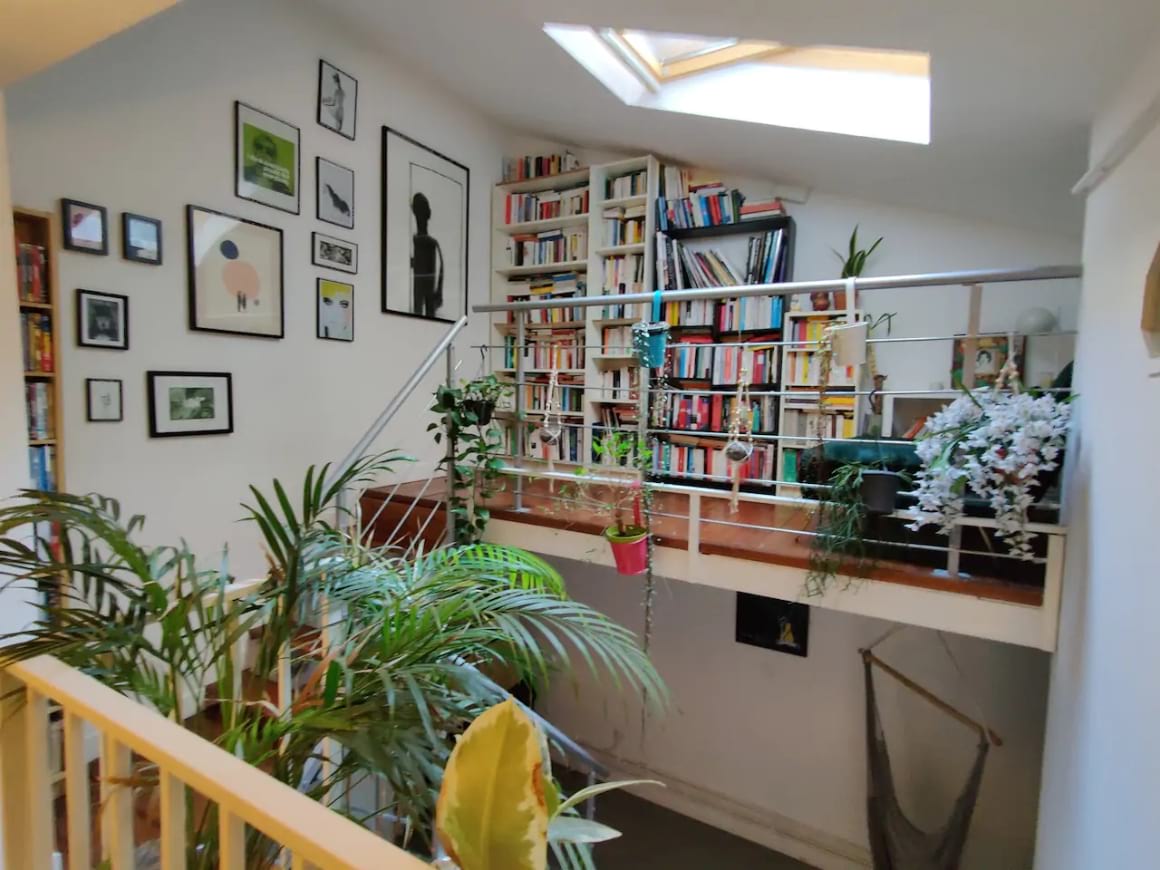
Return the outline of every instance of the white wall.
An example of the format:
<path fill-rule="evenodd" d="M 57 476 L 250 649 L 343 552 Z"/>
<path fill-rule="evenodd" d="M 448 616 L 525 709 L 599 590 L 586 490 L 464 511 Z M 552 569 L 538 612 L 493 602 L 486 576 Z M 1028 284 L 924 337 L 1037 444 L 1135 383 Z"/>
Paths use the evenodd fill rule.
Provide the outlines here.
<path fill-rule="evenodd" d="M 1087 200 L 1084 246 L 1085 272 L 1077 369 L 1079 451 L 1073 468 L 1068 562 L 1064 585 L 1059 648 L 1053 663 L 1036 867 L 1047 869 L 1156 866 L 1160 847 L 1156 810 L 1160 802 L 1160 761 L 1155 726 L 1160 716 L 1160 687 L 1155 674 L 1155 618 L 1160 606 L 1155 553 L 1149 546 L 1160 511 L 1160 474 L 1155 458 L 1156 433 L 1160 427 L 1160 381 L 1148 377 L 1160 369 L 1160 344 L 1139 329 L 1144 279 L 1160 240 L 1160 127 L 1156 129 Z M 1098 160 L 1115 137 L 1155 95 L 1160 75 L 1160 42 L 1148 59 L 1107 108 L 1093 129 L 1091 156 Z"/>
<path fill-rule="evenodd" d="M 341 458 L 447 327 L 380 313 L 380 127 L 388 124 L 471 167 L 469 285 L 474 301 L 488 294 L 490 190 L 501 169 L 504 133 L 462 102 L 422 80 L 308 4 L 275 0 L 201 0 L 179 6 L 11 89 L 9 104 L 14 199 L 30 207 L 56 210 L 61 196 L 108 206 L 114 252 L 106 258 L 61 252 L 65 460 L 70 488 L 119 496 L 130 510 L 148 514 L 148 539 L 160 542 L 183 536 L 206 555 L 230 541 L 232 568 L 242 575 L 264 567 L 252 527 L 236 523 L 248 483 L 299 479 L 308 464 Z M 186 326 L 185 204 L 200 204 L 284 229 L 286 337 L 282 341 L 193 333 Z M 301 216 L 295 216 L 236 198 L 233 193 L 233 103 L 238 98 L 300 127 L 302 137 Z M 232 371 L 234 377 L 235 433 L 226 437 L 148 439 L 144 372 L 153 369 Z M 311 266 L 310 233 L 316 229 L 360 244 L 360 271 L 355 279 L 356 339 L 351 345 L 315 338 L 315 280 L 323 271 Z M 81 287 L 129 295 L 131 350 L 120 352 L 76 348 L 72 333 L 74 292 Z M 318 58 L 326 58 L 359 79 L 357 141 L 351 142 L 315 123 Z M 319 154 L 356 172 L 356 228 L 352 233 L 314 220 L 314 159 Z M 119 257 L 121 210 L 153 216 L 164 221 L 165 264 L 159 268 L 129 263 Z M 442 363 L 379 443 L 434 455 L 423 417 Z M 85 423 L 83 385 L 85 377 L 110 377 L 124 380 L 125 420 L 120 424 Z M 486 335 L 486 318 L 476 318 L 463 344 Z M 464 375 L 474 375 L 477 355 L 465 353 Z"/>

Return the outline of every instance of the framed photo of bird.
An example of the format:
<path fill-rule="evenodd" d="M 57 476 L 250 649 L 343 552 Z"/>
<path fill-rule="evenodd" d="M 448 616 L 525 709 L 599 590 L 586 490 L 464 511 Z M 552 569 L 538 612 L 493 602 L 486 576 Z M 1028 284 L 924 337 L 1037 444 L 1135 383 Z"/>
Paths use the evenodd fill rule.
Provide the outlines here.
<path fill-rule="evenodd" d="M 320 60 L 319 65 L 318 98 L 318 107 L 317 118 L 318 124 L 351 140 L 356 138 L 357 98 L 358 83 L 356 79 L 325 60 Z"/>
<path fill-rule="evenodd" d="M 300 132 L 298 128 L 239 101 L 235 103 L 235 192 L 237 196 L 294 214 L 300 214 Z"/>
<path fill-rule="evenodd" d="M 354 208 L 354 171 L 321 157 L 316 157 L 316 216 L 319 220 L 353 230 L 355 217 Z"/>

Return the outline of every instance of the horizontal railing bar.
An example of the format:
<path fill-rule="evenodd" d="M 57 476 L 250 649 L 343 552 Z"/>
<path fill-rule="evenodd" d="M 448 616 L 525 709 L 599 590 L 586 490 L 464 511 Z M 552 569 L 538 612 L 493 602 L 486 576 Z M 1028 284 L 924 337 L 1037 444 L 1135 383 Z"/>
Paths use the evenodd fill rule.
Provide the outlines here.
<path fill-rule="evenodd" d="M 723 287 L 659 291 L 662 303 L 689 300 L 726 299 L 754 296 L 786 295 L 847 290 L 871 290 L 1069 279 L 1082 277 L 1082 267 L 1065 265 L 1003 270 L 980 270 L 910 275 L 743 285 Z M 476 312 L 522 311 L 548 308 L 589 307 L 653 302 L 655 293 L 644 293 L 592 296 L 561 297 L 527 302 L 477 304 L 471 309 Z"/>

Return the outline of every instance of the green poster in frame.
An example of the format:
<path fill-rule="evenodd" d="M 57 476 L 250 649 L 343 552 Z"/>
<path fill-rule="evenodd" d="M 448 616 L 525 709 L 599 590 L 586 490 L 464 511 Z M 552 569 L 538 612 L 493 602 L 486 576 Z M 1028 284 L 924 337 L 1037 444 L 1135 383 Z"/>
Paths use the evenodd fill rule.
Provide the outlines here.
<path fill-rule="evenodd" d="M 300 132 L 298 128 L 259 110 L 240 102 L 235 102 L 235 192 L 237 196 L 294 214 L 300 214 Z"/>

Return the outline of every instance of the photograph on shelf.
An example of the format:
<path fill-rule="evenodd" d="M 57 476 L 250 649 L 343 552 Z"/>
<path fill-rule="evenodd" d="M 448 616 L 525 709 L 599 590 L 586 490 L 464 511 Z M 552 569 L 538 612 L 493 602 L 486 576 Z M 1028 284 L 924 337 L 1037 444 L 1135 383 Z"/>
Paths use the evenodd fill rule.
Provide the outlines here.
<path fill-rule="evenodd" d="M 206 372 L 148 371 L 147 376 L 147 391 L 150 437 L 168 437 L 231 433 L 233 429 L 232 409 L 232 378 L 230 373 Z"/>
<path fill-rule="evenodd" d="M 118 379 L 105 379 L 89 378 L 85 380 L 86 388 L 86 421 L 91 422 L 121 422 L 123 418 L 123 388 L 122 381 Z"/>
<path fill-rule="evenodd" d="M 312 264 L 352 274 L 358 274 L 358 245 L 320 233 L 314 232 L 312 236 Z"/>
<path fill-rule="evenodd" d="M 1006 364 L 1010 350 L 1008 336 L 1000 337 L 983 337 L 976 340 L 973 388 L 994 385 L 1002 368 Z M 957 338 L 954 341 L 951 377 L 951 382 L 956 388 L 964 382 L 965 373 L 964 358 L 967 339 Z M 1015 344 L 1016 363 L 1020 362 L 1022 354 L 1022 338 L 1018 337 Z"/>
<path fill-rule="evenodd" d="M 325 60 L 319 60 L 318 107 L 317 119 L 319 124 L 351 140 L 356 138 L 357 97 L 358 83 L 356 79 Z"/>
<path fill-rule="evenodd" d="M 317 182 L 316 199 L 316 216 L 319 220 L 349 229 L 354 228 L 354 171 L 321 157 L 316 157 L 316 178 Z"/>
<path fill-rule="evenodd" d="M 468 309 L 467 271 L 469 192 L 470 173 L 466 166 L 388 127 L 383 127 L 382 156 L 383 173 L 382 182 L 383 222 L 382 233 L 382 311 L 447 322 L 456 322 Z"/>
<path fill-rule="evenodd" d="M 317 281 L 317 338 L 341 341 L 354 341 L 354 305 L 353 301 L 354 285 L 320 277 Z"/>
<path fill-rule="evenodd" d="M 97 255 L 108 255 L 108 246 L 107 212 L 105 207 L 89 203 L 68 199 L 61 199 L 61 206 L 63 237 L 63 247 L 68 250 Z"/>
<path fill-rule="evenodd" d="M 238 197 L 256 202 L 294 214 L 299 214 L 300 132 L 298 128 L 239 101 L 235 105 L 235 192 Z"/>
<path fill-rule="evenodd" d="M 162 265 L 162 226 L 160 220 L 150 218 L 126 212 L 122 212 L 122 257 L 127 260 L 152 265 Z"/>
<path fill-rule="evenodd" d="M 189 326 L 195 330 L 278 338 L 284 335 L 282 230 L 277 228 L 192 205 L 186 207 L 188 244 Z"/>
<path fill-rule="evenodd" d="M 124 350 L 129 349 L 129 299 L 124 295 L 79 289 L 76 292 L 77 344 L 84 347 Z"/>

